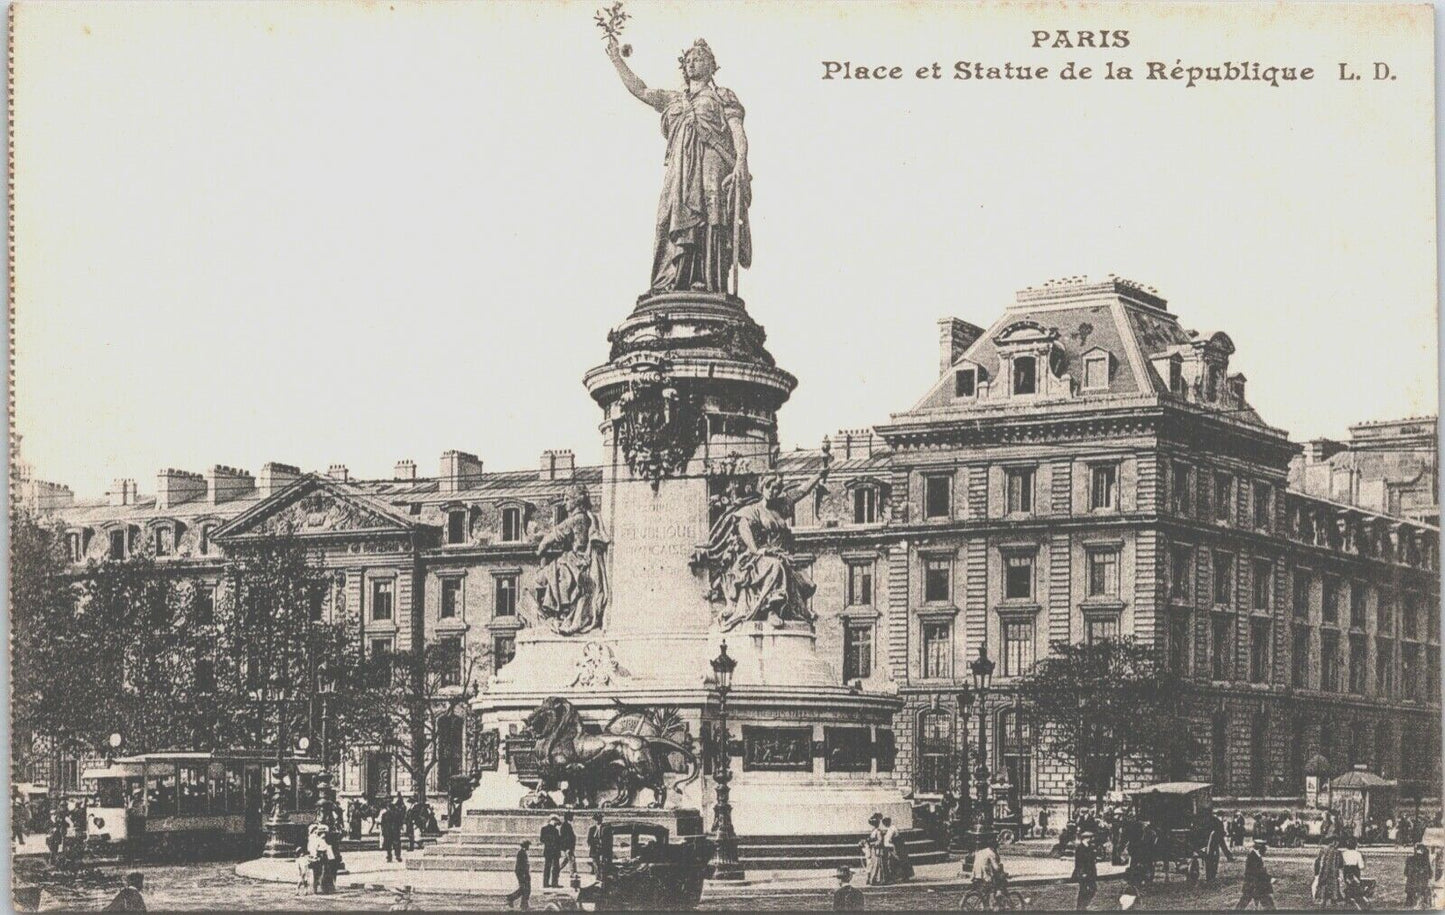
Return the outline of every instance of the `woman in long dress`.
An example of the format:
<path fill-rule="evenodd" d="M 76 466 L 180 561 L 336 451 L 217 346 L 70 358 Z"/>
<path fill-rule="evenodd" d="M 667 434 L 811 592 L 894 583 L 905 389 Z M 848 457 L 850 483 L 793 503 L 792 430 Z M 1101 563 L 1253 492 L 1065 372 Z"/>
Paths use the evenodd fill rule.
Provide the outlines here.
<path fill-rule="evenodd" d="M 864 859 L 866 884 L 874 886 L 883 885 L 888 881 L 885 871 L 884 836 L 881 824 L 881 815 L 875 813 L 869 820 L 872 830 L 862 844 Z"/>

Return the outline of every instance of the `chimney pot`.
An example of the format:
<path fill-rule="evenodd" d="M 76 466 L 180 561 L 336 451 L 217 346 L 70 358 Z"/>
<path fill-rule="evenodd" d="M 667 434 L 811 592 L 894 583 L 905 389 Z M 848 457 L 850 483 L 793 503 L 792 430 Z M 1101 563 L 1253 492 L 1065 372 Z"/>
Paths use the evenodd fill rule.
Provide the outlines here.
<path fill-rule="evenodd" d="M 345 464 L 334 463 L 328 466 L 327 476 L 335 480 L 343 482 L 349 481 L 349 469 Z"/>
<path fill-rule="evenodd" d="M 408 460 L 402 460 L 395 463 L 394 474 L 394 478 L 398 480 L 413 481 L 416 479 L 416 465 L 414 461 Z"/>
<path fill-rule="evenodd" d="M 231 501 L 249 494 L 255 490 L 255 481 L 249 472 L 225 465 L 214 465 L 205 475 L 208 492 L 208 499 L 211 504 L 220 504 Z"/>
<path fill-rule="evenodd" d="M 470 487 L 479 481 L 483 473 L 483 463 L 476 455 L 456 450 L 448 450 L 441 455 L 439 478 L 439 492 L 456 492 Z"/>
<path fill-rule="evenodd" d="M 274 462 L 268 462 L 260 468 L 258 480 L 258 489 L 263 496 L 270 497 L 293 483 L 301 477 L 301 472 L 298 467 L 284 463 Z"/>
<path fill-rule="evenodd" d="M 570 449 L 545 450 L 540 457 L 539 479 L 546 481 L 569 481 L 575 477 L 575 455 Z"/>

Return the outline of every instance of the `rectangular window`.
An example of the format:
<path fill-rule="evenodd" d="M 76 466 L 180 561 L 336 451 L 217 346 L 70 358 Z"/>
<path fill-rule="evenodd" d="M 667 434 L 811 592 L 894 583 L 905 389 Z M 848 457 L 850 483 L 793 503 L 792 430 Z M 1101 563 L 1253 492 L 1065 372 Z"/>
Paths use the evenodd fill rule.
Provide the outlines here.
<path fill-rule="evenodd" d="M 1340 583 L 1338 579 L 1332 576 L 1324 576 L 1322 580 L 1322 617 L 1325 622 L 1337 624 L 1339 619 L 1339 597 Z"/>
<path fill-rule="evenodd" d="M 1350 653 L 1349 692 L 1357 694 L 1364 694 L 1365 690 L 1366 667 L 1367 661 L 1367 644 L 1364 636 L 1354 635 L 1350 637 Z"/>
<path fill-rule="evenodd" d="M 440 618 L 454 618 L 459 616 L 462 602 L 462 590 L 463 582 L 461 578 L 453 577 L 441 579 L 441 595 Z"/>
<path fill-rule="evenodd" d="M 461 544 L 466 542 L 468 513 L 466 509 L 453 509 L 448 512 L 447 519 L 447 544 Z"/>
<path fill-rule="evenodd" d="M 1302 569 L 1296 569 L 1294 574 L 1293 589 L 1293 611 L 1295 616 L 1300 619 L 1308 619 L 1310 610 L 1310 597 L 1311 583 L 1309 573 Z"/>
<path fill-rule="evenodd" d="M 1182 368 L 1182 362 L 1178 359 L 1171 359 L 1169 365 L 1169 390 L 1175 394 L 1185 394 L 1185 386 Z"/>
<path fill-rule="evenodd" d="M 83 554 L 82 545 L 82 536 L 80 532 L 70 532 L 66 534 L 67 553 L 71 562 L 79 562 L 82 558 Z"/>
<path fill-rule="evenodd" d="M 955 370 L 955 396 L 961 398 L 970 398 L 974 396 L 976 391 L 976 374 L 973 368 Z"/>
<path fill-rule="evenodd" d="M 1432 646 L 1426 649 L 1427 665 L 1424 674 L 1427 690 L 1427 699 L 1432 702 L 1439 702 L 1441 697 L 1441 663 L 1440 650 Z"/>
<path fill-rule="evenodd" d="M 514 542 L 522 539 L 522 520 L 521 509 L 514 507 L 502 509 L 501 520 L 501 540 L 505 542 Z"/>
<path fill-rule="evenodd" d="M 952 647 L 951 624 L 946 622 L 923 623 L 923 678 L 942 678 L 951 676 Z"/>
<path fill-rule="evenodd" d="M 1340 691 L 1340 666 L 1341 660 L 1338 634 L 1333 632 L 1323 632 L 1321 636 L 1321 689 L 1327 691 Z"/>
<path fill-rule="evenodd" d="M 952 601 L 951 580 L 951 561 L 943 557 L 931 557 L 924 560 L 924 601 L 930 603 L 943 603 Z"/>
<path fill-rule="evenodd" d="M 1377 634 L 1383 636 L 1394 636 L 1394 609 L 1395 599 L 1392 594 L 1381 592 L 1377 598 Z"/>
<path fill-rule="evenodd" d="M 387 621 L 393 619 L 393 608 L 395 582 L 391 579 L 372 580 L 372 620 L 377 621 Z"/>
<path fill-rule="evenodd" d="M 108 555 L 110 559 L 118 561 L 124 559 L 126 554 L 126 533 L 124 529 L 114 530 L 109 532 L 109 551 Z"/>
<path fill-rule="evenodd" d="M 199 659 L 195 662 L 194 671 L 194 683 L 196 691 L 200 693 L 206 693 L 215 692 L 215 663 L 208 659 Z"/>
<path fill-rule="evenodd" d="M 437 644 L 440 657 L 438 662 L 440 669 L 440 685 L 445 687 L 462 685 L 462 639 L 458 637 L 447 637 L 439 640 Z"/>
<path fill-rule="evenodd" d="M 1350 627 L 1356 629 L 1364 629 L 1366 625 L 1366 590 L 1364 584 L 1357 582 L 1350 582 Z"/>
<path fill-rule="evenodd" d="M 1003 676 L 1017 676 L 1026 673 L 1034 663 L 1034 621 L 1008 621 L 1003 624 Z"/>
<path fill-rule="evenodd" d="M 1089 615 L 1085 620 L 1086 642 L 1091 645 L 1107 640 L 1118 640 L 1120 632 L 1119 618 L 1116 614 Z"/>
<path fill-rule="evenodd" d="M 1170 559 L 1171 557 L 1169 597 L 1177 601 L 1189 601 L 1192 591 L 1193 567 L 1193 547 L 1186 545 L 1176 545 L 1171 548 Z"/>
<path fill-rule="evenodd" d="M 208 555 L 210 551 L 210 539 L 213 525 L 207 524 L 201 527 L 199 535 L 199 543 L 198 547 L 200 555 Z"/>
<path fill-rule="evenodd" d="M 1007 513 L 1011 514 L 1022 513 L 1029 513 L 1033 512 L 1034 490 L 1034 471 L 1030 468 L 1011 468 L 1006 470 L 1007 482 Z"/>
<path fill-rule="evenodd" d="M 1256 559 L 1253 564 L 1253 591 L 1252 608 L 1258 611 L 1268 611 L 1272 605 L 1273 577 L 1273 565 L 1269 560 L 1261 559 Z"/>
<path fill-rule="evenodd" d="M 518 583 L 516 575 L 497 575 L 495 579 L 495 600 L 494 615 L 498 617 L 509 617 L 516 616 Z"/>
<path fill-rule="evenodd" d="M 1025 600 L 1033 598 L 1034 556 L 1026 554 L 1009 554 L 1004 556 L 1005 562 L 1005 599 L 1016 600 Z"/>
<path fill-rule="evenodd" d="M 1013 371 L 1012 375 L 1013 385 L 1012 392 L 1016 395 L 1030 395 L 1035 393 L 1037 388 L 1036 371 L 1036 358 L 1031 356 L 1017 356 L 1012 361 Z"/>
<path fill-rule="evenodd" d="M 1171 612 L 1169 636 L 1169 662 L 1172 670 L 1181 675 L 1188 675 L 1190 647 L 1192 640 L 1192 628 L 1190 612 L 1177 610 Z"/>
<path fill-rule="evenodd" d="M 215 601 L 215 586 L 203 585 L 197 585 L 194 600 L 194 612 L 195 622 L 200 625 L 209 625 L 214 621 Z"/>
<path fill-rule="evenodd" d="M 1293 632 L 1292 651 L 1292 686 L 1298 689 L 1309 688 L 1309 666 L 1310 632 L 1309 627 L 1302 625 L 1296 625 Z"/>
<path fill-rule="evenodd" d="M 1254 620 L 1251 625 L 1250 664 L 1250 680 L 1254 683 L 1266 683 L 1269 678 L 1269 670 L 1271 627 L 1269 621 L 1261 620 Z"/>
<path fill-rule="evenodd" d="M 370 641 L 370 656 L 374 658 L 382 658 L 391 654 L 393 643 L 392 637 L 375 638 Z"/>
<path fill-rule="evenodd" d="M 1232 616 L 1222 615 L 1215 615 L 1211 621 L 1211 679 L 1222 681 L 1230 679 L 1231 673 L 1230 632 L 1234 621 Z"/>
<path fill-rule="evenodd" d="M 876 488 L 872 486 L 860 486 L 853 491 L 854 524 L 872 524 L 878 520 L 878 493 Z"/>
<path fill-rule="evenodd" d="M 161 557 L 170 556 L 173 538 L 171 529 L 168 527 L 158 527 L 153 530 L 153 544 L 154 552 L 157 557 Z"/>
<path fill-rule="evenodd" d="M 1406 592 L 1403 598 L 1401 618 L 1402 637 L 1409 639 L 1418 639 L 1419 627 L 1419 617 L 1420 599 L 1418 594 L 1414 592 Z"/>
<path fill-rule="evenodd" d="M 1376 691 L 1380 696 L 1389 697 L 1394 694 L 1394 646 L 1392 641 L 1381 637 L 1377 640 L 1376 669 Z"/>
<path fill-rule="evenodd" d="M 1088 597 L 1116 597 L 1119 592 L 1119 555 L 1117 551 L 1094 550 L 1088 553 Z"/>
<path fill-rule="evenodd" d="M 1108 388 L 1108 375 L 1108 356 L 1097 356 L 1085 360 L 1084 387 L 1091 390 Z"/>
<path fill-rule="evenodd" d="M 952 509 L 951 488 L 952 476 L 947 474 L 931 474 L 924 477 L 925 518 L 931 519 L 950 518 Z"/>
<path fill-rule="evenodd" d="M 874 563 L 865 561 L 848 563 L 848 574 L 847 602 L 849 606 L 873 606 L 873 583 Z"/>
<path fill-rule="evenodd" d="M 1215 520 L 1226 523 L 1232 520 L 1235 501 L 1233 477 L 1227 473 L 1214 473 Z"/>
<path fill-rule="evenodd" d="M 1235 581 L 1234 570 L 1234 557 L 1229 554 L 1214 552 L 1213 557 L 1213 597 L 1215 605 L 1226 606 L 1231 606 L 1233 601 Z"/>
<path fill-rule="evenodd" d="M 843 679 L 845 683 L 871 677 L 873 654 L 873 624 L 846 623 L 844 627 L 843 666 Z"/>
<path fill-rule="evenodd" d="M 1253 502 L 1254 524 L 1257 529 L 1267 530 L 1271 529 L 1272 489 L 1269 483 L 1261 482 L 1255 482 L 1253 489 Z"/>
<path fill-rule="evenodd" d="M 1113 509 L 1117 508 L 1117 484 L 1118 466 L 1113 464 L 1091 466 L 1090 510 Z"/>
<path fill-rule="evenodd" d="M 515 655 L 515 635 L 498 635 L 493 637 L 493 670 L 499 670 L 512 661 Z"/>
<path fill-rule="evenodd" d="M 1409 700 L 1419 700 L 1419 645 L 1403 645 L 1401 652 L 1401 698 Z"/>
<path fill-rule="evenodd" d="M 1171 508 L 1173 513 L 1177 515 L 1188 515 L 1191 511 L 1191 479 L 1190 468 L 1182 463 L 1174 462 L 1171 467 Z"/>

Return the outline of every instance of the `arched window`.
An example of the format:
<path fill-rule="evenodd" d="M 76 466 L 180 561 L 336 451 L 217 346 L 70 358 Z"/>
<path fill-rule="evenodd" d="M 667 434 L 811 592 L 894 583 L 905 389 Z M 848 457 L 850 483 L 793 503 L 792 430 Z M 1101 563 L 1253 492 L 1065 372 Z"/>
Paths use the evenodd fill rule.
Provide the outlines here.
<path fill-rule="evenodd" d="M 919 715 L 917 766 L 915 788 L 918 793 L 929 794 L 939 794 L 950 788 L 955 759 L 954 738 L 954 716 L 949 712 L 939 709 L 928 709 Z"/>
<path fill-rule="evenodd" d="M 1213 717 L 1211 729 L 1211 779 L 1216 789 L 1222 792 L 1230 785 L 1228 766 L 1228 734 L 1229 718 L 1227 713 L 1221 712 Z"/>
<path fill-rule="evenodd" d="M 1033 394 L 1037 391 L 1036 372 L 1036 358 L 1032 356 L 1017 356 L 1012 360 L 1013 372 L 1013 383 L 1012 392 L 1016 395 L 1024 395 Z"/>
<path fill-rule="evenodd" d="M 1376 728 L 1374 736 L 1374 765 L 1377 772 L 1383 777 L 1388 778 L 1392 777 L 1396 769 L 1391 760 L 1393 741 L 1393 736 L 1388 722 L 1381 722 Z"/>
<path fill-rule="evenodd" d="M 1012 708 L 1005 708 L 998 713 L 996 728 L 998 755 L 996 763 L 1000 771 L 1006 774 L 1010 785 L 1022 796 L 1032 793 L 1032 753 L 1033 745 L 1030 724 Z"/>

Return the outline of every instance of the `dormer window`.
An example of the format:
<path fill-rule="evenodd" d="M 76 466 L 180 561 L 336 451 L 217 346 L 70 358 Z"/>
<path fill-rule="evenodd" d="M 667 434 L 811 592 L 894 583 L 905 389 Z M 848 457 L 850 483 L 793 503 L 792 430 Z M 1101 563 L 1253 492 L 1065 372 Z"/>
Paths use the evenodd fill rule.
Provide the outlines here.
<path fill-rule="evenodd" d="M 1086 356 L 1084 360 L 1084 380 L 1083 385 L 1086 390 L 1103 390 L 1109 387 L 1109 356 L 1107 352 L 1099 351 Z"/>
<path fill-rule="evenodd" d="M 1223 374 L 1223 369 L 1215 365 L 1209 365 L 1206 370 L 1205 379 L 1204 400 L 1211 402 L 1217 400 L 1221 389 L 1221 382 Z"/>
<path fill-rule="evenodd" d="M 1037 388 L 1036 367 L 1036 358 L 1032 356 L 1018 356 L 1013 359 L 1012 380 L 1012 394 L 1017 395 L 1030 395 L 1036 393 Z"/>
<path fill-rule="evenodd" d="M 109 546 L 108 557 L 113 560 L 119 561 L 125 559 L 126 555 L 127 539 L 125 529 L 120 528 L 109 531 Z"/>
<path fill-rule="evenodd" d="M 975 368 L 970 367 L 955 370 L 955 397 L 962 398 L 971 398 L 975 396 L 977 385 L 977 372 Z"/>
<path fill-rule="evenodd" d="M 855 524 L 872 524 L 878 520 L 878 492 L 875 486 L 860 486 L 853 491 L 853 520 Z"/>
<path fill-rule="evenodd" d="M 168 525 L 161 525 L 153 528 L 152 539 L 154 554 L 158 557 L 165 557 L 172 554 L 174 547 L 174 529 Z"/>
<path fill-rule="evenodd" d="M 205 524 L 201 526 L 199 533 L 198 549 L 199 555 L 209 555 L 210 551 L 210 539 L 214 524 Z"/>
<path fill-rule="evenodd" d="M 1168 385 L 1171 392 L 1178 395 L 1183 395 L 1185 392 L 1185 384 L 1181 359 L 1174 357 L 1169 360 L 1168 373 Z"/>
<path fill-rule="evenodd" d="M 83 556 L 83 540 L 81 532 L 77 531 L 71 531 L 66 534 L 67 553 L 71 562 L 80 562 Z"/>
<path fill-rule="evenodd" d="M 462 544 L 466 542 L 467 532 L 468 510 L 462 506 L 448 510 L 447 515 L 447 538 L 446 542 L 450 545 Z"/>
<path fill-rule="evenodd" d="M 505 542 L 514 542 L 522 539 L 522 513 L 520 508 L 516 507 L 503 508 L 501 515 L 501 540 Z"/>

